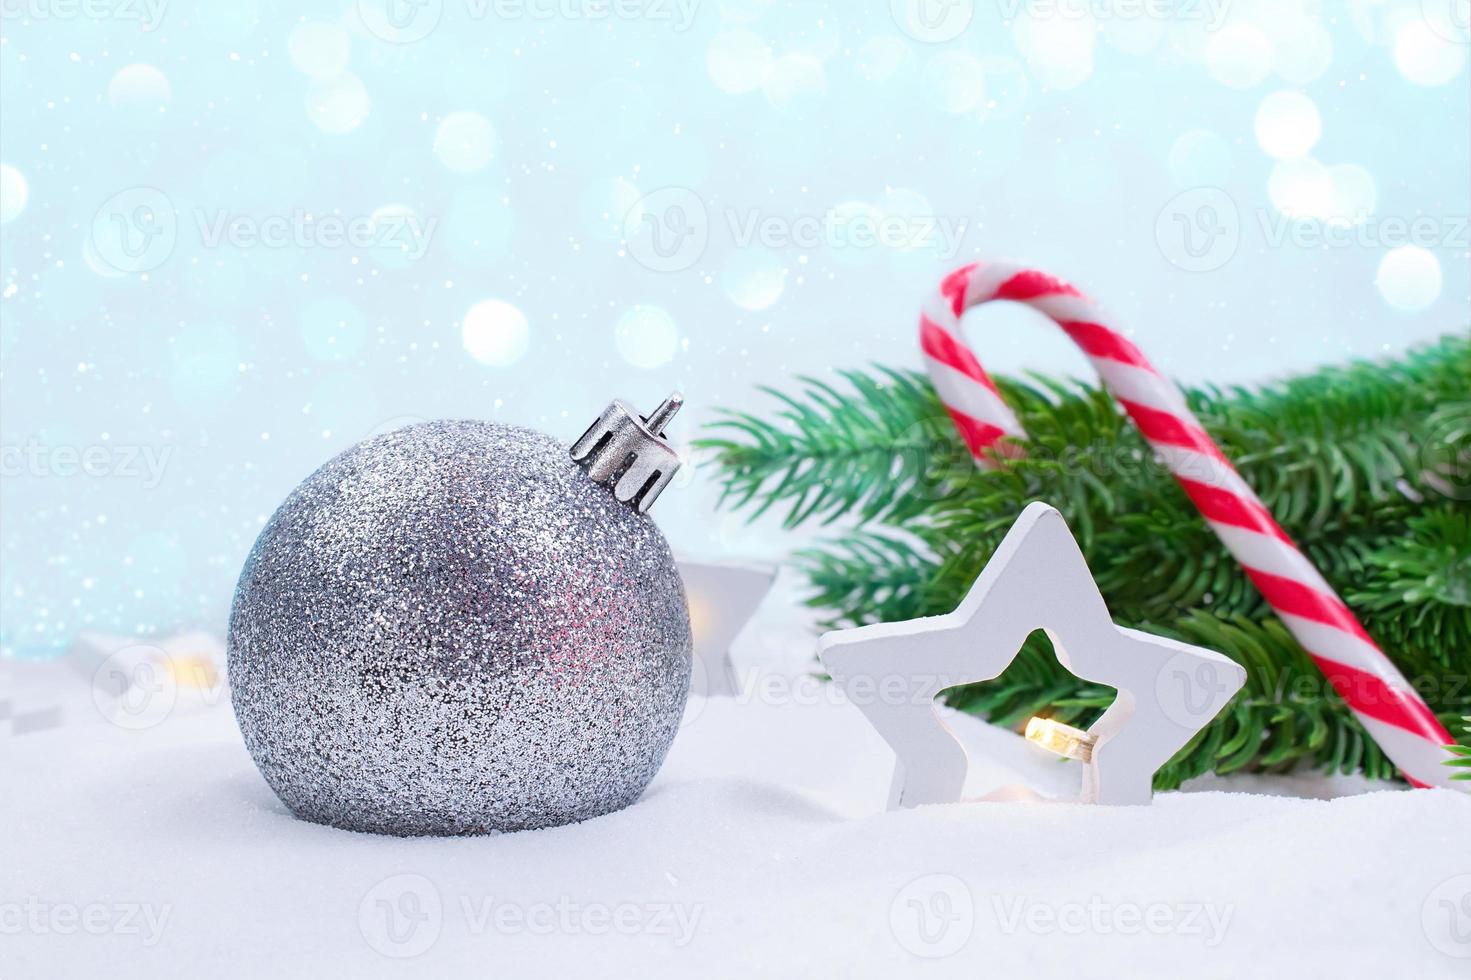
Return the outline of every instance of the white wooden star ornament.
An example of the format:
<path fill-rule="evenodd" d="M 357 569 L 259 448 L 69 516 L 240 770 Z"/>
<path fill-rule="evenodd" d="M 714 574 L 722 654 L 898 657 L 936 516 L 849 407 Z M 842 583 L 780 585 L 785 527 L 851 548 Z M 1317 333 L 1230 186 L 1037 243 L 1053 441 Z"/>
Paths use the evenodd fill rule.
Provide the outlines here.
<path fill-rule="evenodd" d="M 1212 651 L 1115 625 L 1079 548 L 1058 510 L 1035 502 L 1022 512 L 956 611 L 936 617 L 829 632 L 819 640 L 819 656 L 830 674 L 893 749 L 897 757 L 889 809 L 960 801 L 968 766 L 965 749 L 941 719 L 933 700 L 944 688 L 996 678 L 1012 662 L 1026 637 L 1037 628 L 1046 632 L 1062 665 L 1078 677 L 1117 689 L 1117 698 L 1087 732 L 1068 739 L 1068 754 L 1085 762 L 1079 802 L 1142 805 L 1152 800 L 1152 775 L 1217 714 L 1246 682 L 1243 667 Z"/>
<path fill-rule="evenodd" d="M 700 562 L 680 558 L 677 563 L 685 586 L 694 644 L 694 669 L 691 685 L 692 693 L 711 697 L 740 695 L 741 685 L 730 655 L 732 645 L 748 624 L 775 581 L 777 569 L 772 565 L 734 561 Z"/>

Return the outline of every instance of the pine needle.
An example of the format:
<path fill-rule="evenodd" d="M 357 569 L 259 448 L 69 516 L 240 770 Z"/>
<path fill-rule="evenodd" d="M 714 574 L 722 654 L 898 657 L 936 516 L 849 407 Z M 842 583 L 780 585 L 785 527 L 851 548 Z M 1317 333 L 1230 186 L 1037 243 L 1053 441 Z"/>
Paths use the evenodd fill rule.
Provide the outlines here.
<path fill-rule="evenodd" d="M 1085 383 L 1038 376 L 996 381 L 1028 433 L 1022 457 L 995 468 L 977 469 L 928 381 L 918 372 L 876 368 L 838 373 L 839 382 L 803 377 L 795 394 L 766 389 L 776 402 L 771 415 L 727 412 L 698 444 L 713 453 L 726 504 L 753 517 L 775 510 L 789 528 L 811 523 L 854 525 L 845 534 L 794 556 L 812 587 L 810 601 L 835 626 L 908 619 L 954 609 L 1018 514 L 1032 500 L 1045 500 L 1064 512 L 1119 623 L 1170 635 L 1223 652 L 1248 668 L 1249 684 L 1217 720 L 1159 772 L 1156 784 L 1167 788 L 1200 773 L 1307 766 L 1392 779 L 1394 768 L 1275 616 L 1105 390 Z M 1392 361 L 1332 367 L 1257 388 L 1184 390 L 1191 408 L 1263 501 L 1340 593 L 1445 723 L 1471 710 L 1471 524 L 1471 337 L 1453 334 Z M 1042 634 L 1035 634 L 1000 678 L 946 692 L 947 702 L 1000 724 L 1019 725 L 1038 712 L 1086 726 L 1110 703 L 1115 692 L 1080 680 L 1061 668 Z M 1461 746 L 1450 764 L 1471 768 L 1471 750 Z"/>

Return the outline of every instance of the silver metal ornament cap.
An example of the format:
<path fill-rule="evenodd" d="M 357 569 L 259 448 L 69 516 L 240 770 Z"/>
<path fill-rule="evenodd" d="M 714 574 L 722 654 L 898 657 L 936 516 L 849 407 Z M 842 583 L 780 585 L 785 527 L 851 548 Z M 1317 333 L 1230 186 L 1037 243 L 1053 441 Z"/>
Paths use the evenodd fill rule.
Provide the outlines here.
<path fill-rule="evenodd" d="M 649 416 L 642 416 L 627 402 L 616 398 L 570 450 L 572 458 L 582 466 L 594 481 L 609 486 L 618 500 L 631 504 L 639 513 L 645 513 L 672 479 L 681 464 L 678 454 L 662 435 L 663 430 L 683 405 L 683 395 L 675 391 Z"/>

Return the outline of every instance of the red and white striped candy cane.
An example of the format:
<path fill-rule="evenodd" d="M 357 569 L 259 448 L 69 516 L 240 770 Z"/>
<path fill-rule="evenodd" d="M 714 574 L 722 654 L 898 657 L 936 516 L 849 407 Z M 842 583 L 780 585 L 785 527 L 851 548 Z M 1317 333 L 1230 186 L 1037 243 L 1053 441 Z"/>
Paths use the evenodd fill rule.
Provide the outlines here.
<path fill-rule="evenodd" d="M 1206 521 L 1383 750 L 1416 786 L 1449 786 L 1444 746 L 1453 740 L 1406 679 L 1377 646 L 1358 620 L 1281 528 L 1188 409 L 1179 390 L 1152 367 L 1136 346 L 1111 326 L 1095 304 L 1070 285 L 1039 271 L 997 261 L 967 265 L 948 275 L 921 314 L 920 339 L 929 375 L 973 456 L 985 466 L 995 457 L 986 451 L 1006 436 L 1024 437 L 1020 423 L 959 333 L 964 310 L 996 299 L 1026 303 L 1055 321 L 1088 356 L 1104 383 L 1175 476 Z"/>

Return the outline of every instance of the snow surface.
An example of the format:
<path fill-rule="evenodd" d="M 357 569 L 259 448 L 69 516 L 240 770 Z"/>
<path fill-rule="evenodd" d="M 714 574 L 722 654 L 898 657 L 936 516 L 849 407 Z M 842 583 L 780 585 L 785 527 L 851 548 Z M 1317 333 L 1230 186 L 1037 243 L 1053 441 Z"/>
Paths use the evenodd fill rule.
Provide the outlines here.
<path fill-rule="evenodd" d="M 1468 976 L 1471 949 L 1471 799 L 1453 791 L 1375 791 L 1356 780 L 1207 780 L 1199 791 L 1162 794 L 1151 807 L 1107 808 L 1041 802 L 980 802 L 883 813 L 892 757 L 856 710 L 823 694 L 776 704 L 726 700 L 697 701 L 663 771 L 642 800 L 627 810 L 577 826 L 477 839 L 397 839 L 342 832 L 294 820 L 267 789 L 245 752 L 227 701 L 181 703 L 160 725 L 124 731 L 74 703 L 61 726 L 0 739 L 6 783 L 0 859 L 0 977 L 293 977 L 699 975 L 703 977 L 1100 976 Z M 1050 795 L 1075 788 L 1077 765 L 1053 760 L 1010 733 L 958 715 L 950 719 L 971 750 L 975 794 L 1016 782 Z M 1314 795 L 1353 793 L 1327 800 L 1261 795 L 1264 791 Z"/>

